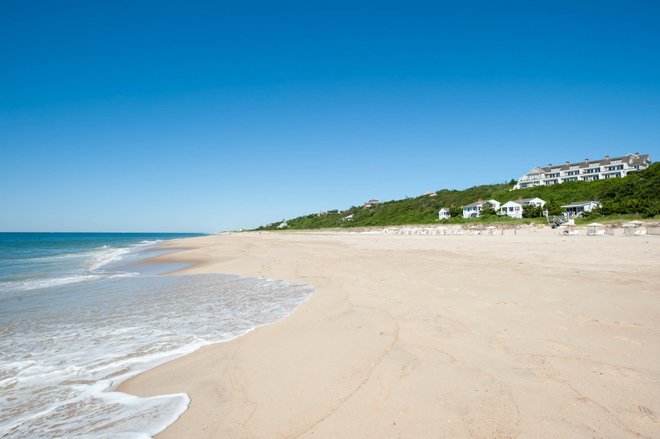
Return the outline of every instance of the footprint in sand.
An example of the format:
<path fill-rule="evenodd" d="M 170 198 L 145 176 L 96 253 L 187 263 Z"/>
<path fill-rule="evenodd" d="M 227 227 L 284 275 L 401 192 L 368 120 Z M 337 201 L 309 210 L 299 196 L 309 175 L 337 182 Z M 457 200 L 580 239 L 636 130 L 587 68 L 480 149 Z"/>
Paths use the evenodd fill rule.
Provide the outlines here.
<path fill-rule="evenodd" d="M 640 405 L 636 407 L 641 414 L 643 418 L 649 418 L 655 423 L 659 422 L 656 415 L 655 412 L 644 406 Z"/>

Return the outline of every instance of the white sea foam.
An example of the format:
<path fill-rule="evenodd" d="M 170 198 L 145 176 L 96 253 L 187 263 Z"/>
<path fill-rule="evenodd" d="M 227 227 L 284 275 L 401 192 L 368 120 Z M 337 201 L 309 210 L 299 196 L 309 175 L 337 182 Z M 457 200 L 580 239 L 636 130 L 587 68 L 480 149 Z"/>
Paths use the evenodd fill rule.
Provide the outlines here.
<path fill-rule="evenodd" d="M 133 277 L 139 274 L 131 272 L 124 272 L 122 273 L 100 274 L 79 274 L 54 278 L 36 279 L 21 281 L 16 281 L 0 282 L 0 291 L 8 293 L 17 292 L 21 292 L 44 288 L 55 287 L 70 284 L 107 278 L 112 278 Z"/>
<path fill-rule="evenodd" d="M 115 262 L 121 260 L 123 255 L 125 255 L 131 251 L 131 249 L 126 247 L 118 248 L 110 248 L 105 245 L 102 250 L 98 251 L 91 255 L 90 261 L 88 264 L 87 268 L 91 271 L 99 270 L 102 267 L 110 263 Z"/>
<path fill-rule="evenodd" d="M 80 282 L 41 290 L 20 300 L 6 300 L 0 310 L 0 437 L 79 437 L 102 438 L 108 437 L 143 438 L 153 436 L 179 417 L 190 403 L 187 395 L 164 395 L 152 398 L 139 398 L 114 391 L 119 382 L 142 371 L 193 351 L 203 345 L 231 339 L 286 316 L 307 299 L 312 290 L 308 286 L 278 281 L 219 275 L 193 276 L 140 276 L 133 278 L 100 279 L 93 282 Z"/>
<path fill-rule="evenodd" d="M 14 293 L 102 279 L 106 278 L 129 277 L 136 276 L 138 273 L 103 269 L 118 262 L 130 255 L 137 258 L 138 252 L 146 246 L 154 245 L 157 241 L 142 241 L 144 242 L 127 247 L 111 247 L 106 245 L 90 251 L 52 255 L 32 258 L 24 260 L 22 264 L 37 264 L 33 270 L 45 271 L 44 264 L 58 264 L 49 277 L 47 272 L 43 277 L 31 277 L 24 279 L 12 280 L 0 282 L 0 293 Z M 13 261 L 14 265 L 18 267 L 18 262 Z M 61 263 L 66 263 L 66 266 L 61 266 Z"/>

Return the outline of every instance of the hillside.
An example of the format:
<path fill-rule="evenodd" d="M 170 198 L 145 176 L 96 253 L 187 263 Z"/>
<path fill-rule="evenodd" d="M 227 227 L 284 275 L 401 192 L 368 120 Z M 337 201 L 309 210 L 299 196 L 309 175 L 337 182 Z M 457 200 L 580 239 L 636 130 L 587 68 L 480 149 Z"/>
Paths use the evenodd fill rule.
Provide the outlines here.
<path fill-rule="evenodd" d="M 452 214 L 451 223 L 474 222 L 482 219 L 465 220 L 460 216 L 462 207 L 479 199 L 496 199 L 502 203 L 520 198 L 539 197 L 546 201 L 550 214 L 561 214 L 560 206 L 571 202 L 589 200 L 600 200 L 603 204 L 602 215 L 638 213 L 646 217 L 652 217 L 660 213 L 660 163 L 655 163 L 642 172 L 632 174 L 627 177 L 589 182 L 574 182 L 516 190 L 511 190 L 513 183 L 475 186 L 464 190 L 439 190 L 433 195 L 423 195 L 418 197 L 384 202 L 370 207 L 354 206 L 348 209 L 317 213 L 286 220 L 289 229 L 310 229 L 344 227 L 384 226 L 410 224 L 426 224 L 436 222 L 439 209 L 443 207 L 449 208 Z M 281 221 L 259 227 L 258 230 L 272 230 L 277 228 Z M 508 218 L 489 217 L 487 221 L 513 221 Z"/>

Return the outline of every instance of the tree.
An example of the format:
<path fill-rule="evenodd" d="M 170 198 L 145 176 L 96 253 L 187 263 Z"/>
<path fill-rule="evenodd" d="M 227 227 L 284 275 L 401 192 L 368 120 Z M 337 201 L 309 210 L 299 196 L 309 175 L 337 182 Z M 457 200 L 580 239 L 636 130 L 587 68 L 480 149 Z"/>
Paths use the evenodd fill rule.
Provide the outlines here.
<path fill-rule="evenodd" d="M 562 209 L 559 203 L 558 203 L 554 200 L 549 200 L 546 205 L 546 210 L 548 210 L 549 215 L 561 215 L 562 213 Z"/>
<path fill-rule="evenodd" d="M 523 218 L 537 218 L 543 216 L 543 208 L 539 206 L 533 205 L 525 205 L 527 206 L 523 206 Z"/>
<path fill-rule="evenodd" d="M 462 208 L 457 206 L 451 206 L 449 209 L 450 216 L 453 218 L 457 218 L 462 216 Z"/>
<path fill-rule="evenodd" d="M 481 206 L 480 216 L 486 217 L 484 216 L 495 216 L 496 212 L 493 206 L 490 202 L 486 202 Z"/>

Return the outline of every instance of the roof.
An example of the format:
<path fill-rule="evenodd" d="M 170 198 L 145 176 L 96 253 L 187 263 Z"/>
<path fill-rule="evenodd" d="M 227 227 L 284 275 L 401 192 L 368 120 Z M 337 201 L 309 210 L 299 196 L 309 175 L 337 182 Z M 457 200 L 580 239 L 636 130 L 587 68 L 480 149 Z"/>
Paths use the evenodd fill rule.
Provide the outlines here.
<path fill-rule="evenodd" d="M 536 167 L 528 174 L 536 173 L 540 170 L 545 173 L 549 173 L 553 170 L 561 170 L 563 171 L 568 170 L 573 167 L 578 167 L 579 169 L 588 168 L 593 165 L 598 166 L 605 166 L 617 161 L 626 162 L 630 166 L 642 165 L 649 161 L 649 154 L 633 154 L 629 153 L 624 156 L 618 157 L 609 157 L 607 156 L 603 159 L 591 161 L 585 159 L 585 161 L 570 163 L 565 163 L 560 165 L 541 167 Z"/>
<path fill-rule="evenodd" d="M 597 201 L 580 201 L 578 202 L 573 202 L 566 205 L 562 205 L 561 207 L 563 208 L 568 207 L 578 207 L 588 205 L 594 203 L 599 204 L 599 202 Z"/>
<path fill-rule="evenodd" d="M 534 198 L 528 198 L 511 200 L 503 204 L 503 206 L 510 203 L 514 203 L 514 204 L 522 206 L 530 204 L 532 201 L 537 200 L 544 202 L 545 201 L 537 197 L 532 197 Z"/>
<path fill-rule="evenodd" d="M 523 202 L 520 200 L 510 200 L 503 204 L 502 203 L 502 208 L 503 207 L 509 204 L 523 205 Z"/>
<path fill-rule="evenodd" d="M 497 200 L 480 200 L 476 201 L 467 205 L 463 206 L 463 208 L 471 207 L 475 207 L 480 206 L 488 202 L 490 203 L 490 202 L 494 201 L 498 203 Z"/>

